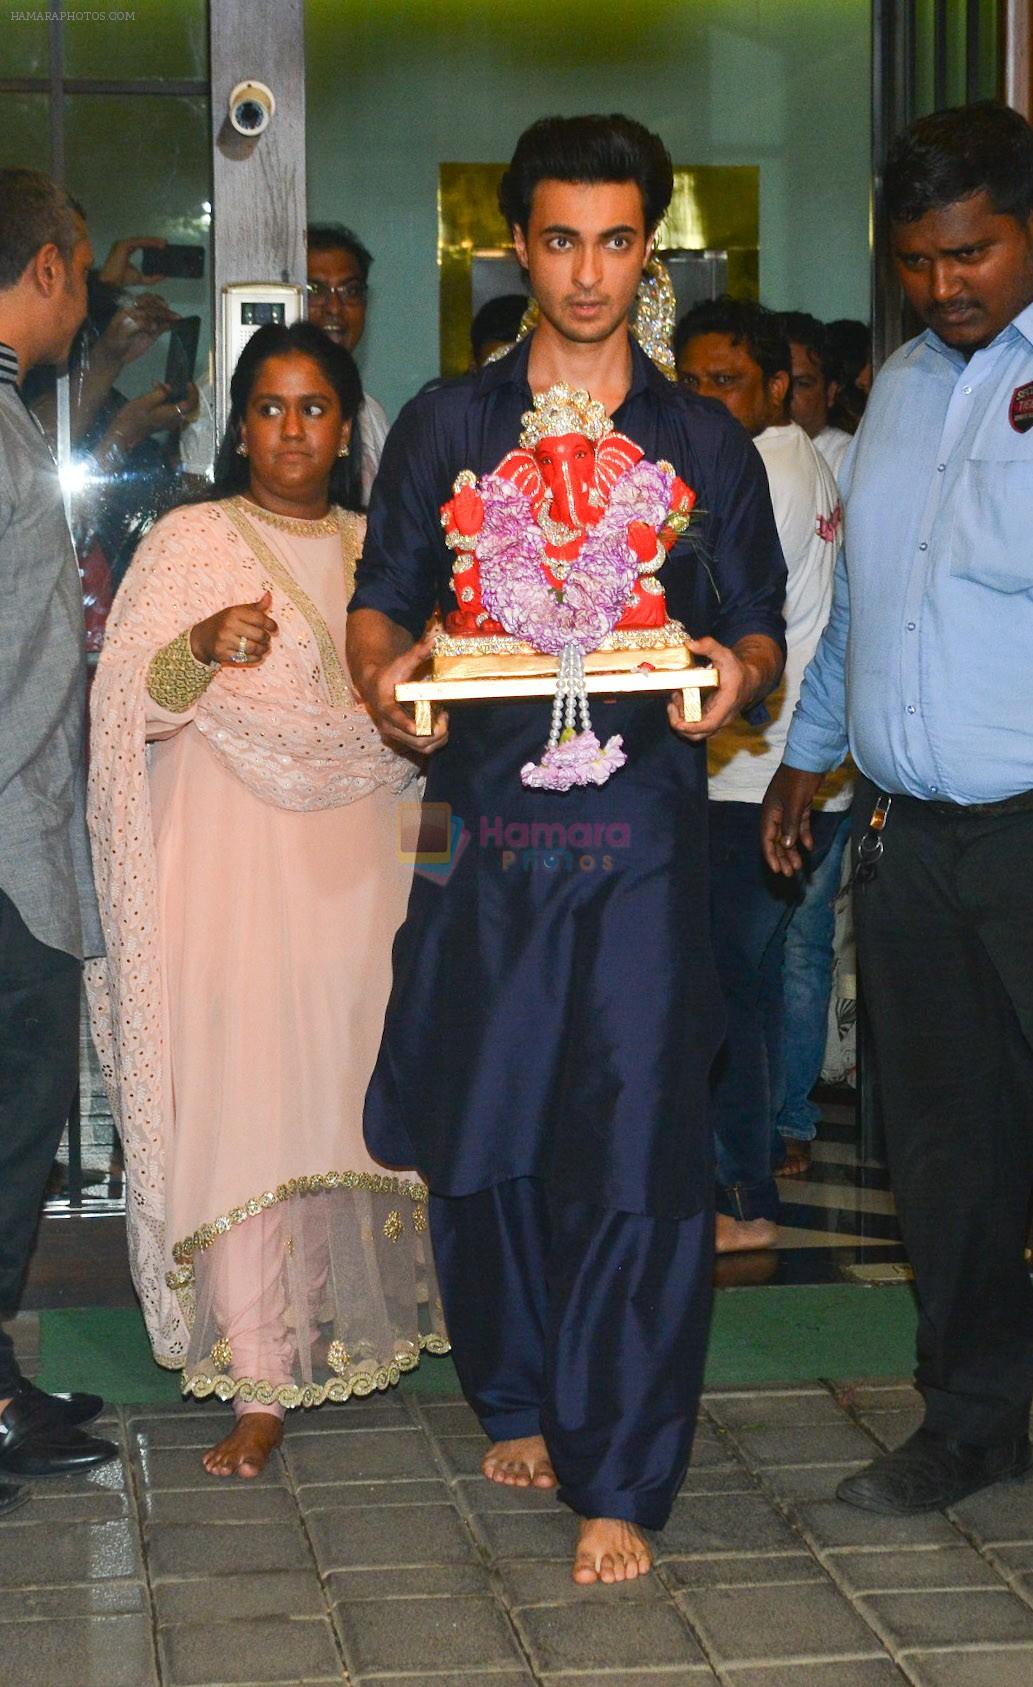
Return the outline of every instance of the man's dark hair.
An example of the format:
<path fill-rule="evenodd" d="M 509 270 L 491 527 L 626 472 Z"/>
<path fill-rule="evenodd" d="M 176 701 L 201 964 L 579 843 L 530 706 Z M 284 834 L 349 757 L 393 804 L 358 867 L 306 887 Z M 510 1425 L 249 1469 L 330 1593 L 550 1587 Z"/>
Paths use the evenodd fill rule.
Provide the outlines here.
<path fill-rule="evenodd" d="M 917 119 L 891 144 L 884 171 L 885 204 L 891 221 L 911 224 L 927 214 L 985 191 L 995 212 L 1024 222 L 1033 212 L 1033 129 L 1019 113 L 1004 105 L 987 101 L 935 112 Z"/>
<path fill-rule="evenodd" d="M 728 335 L 734 345 L 743 345 L 752 359 L 760 366 L 766 380 L 781 372 L 791 376 L 791 355 L 782 317 L 758 303 L 723 295 L 715 299 L 698 302 L 681 317 L 676 327 L 675 348 L 676 356 L 690 339 L 711 333 Z"/>
<path fill-rule="evenodd" d="M 369 250 L 354 232 L 345 225 L 338 223 L 309 224 L 307 231 L 307 250 L 311 252 L 344 250 L 352 256 L 358 265 L 363 283 L 368 282 L 370 268 L 374 260 Z"/>
<path fill-rule="evenodd" d="M 484 346 L 491 342 L 510 343 L 516 340 L 524 313 L 529 302 L 525 294 L 507 294 L 494 297 L 485 302 L 476 313 L 471 324 L 471 345 L 475 358 L 479 358 Z"/>
<path fill-rule="evenodd" d="M 17 284 L 29 263 L 44 245 L 54 244 L 67 264 L 82 234 L 77 209 L 65 191 L 43 174 L 27 168 L 0 168 L 0 291 L 6 291 Z"/>
<path fill-rule="evenodd" d="M 781 321 L 787 342 L 794 343 L 801 345 L 808 350 L 818 363 L 826 380 L 830 380 L 828 337 L 825 324 L 809 313 L 797 311 L 781 312 Z"/>
<path fill-rule="evenodd" d="M 342 420 L 353 420 L 350 455 L 336 460 L 330 479 L 330 501 L 351 510 L 361 510 L 361 446 L 356 419 L 363 395 L 360 377 L 350 353 L 313 324 L 303 320 L 288 325 L 266 324 L 247 341 L 230 380 L 231 407 L 226 427 L 216 458 L 212 485 L 203 495 L 205 499 L 224 499 L 246 490 L 250 483 L 249 461 L 238 453 L 242 420 L 262 364 L 270 357 L 299 354 L 315 360 L 336 393 L 341 406 Z"/>
<path fill-rule="evenodd" d="M 508 225 L 527 230 L 534 188 L 544 179 L 583 184 L 636 182 L 641 190 L 647 234 L 656 227 L 668 206 L 673 189 L 672 161 L 661 139 L 638 122 L 620 114 L 542 118 L 521 134 L 510 164 L 499 185 L 499 205 Z"/>
<path fill-rule="evenodd" d="M 871 332 L 868 324 L 858 319 L 836 319 L 826 325 L 826 339 L 828 350 L 829 376 L 843 385 L 852 385 L 865 367 L 872 361 Z"/>

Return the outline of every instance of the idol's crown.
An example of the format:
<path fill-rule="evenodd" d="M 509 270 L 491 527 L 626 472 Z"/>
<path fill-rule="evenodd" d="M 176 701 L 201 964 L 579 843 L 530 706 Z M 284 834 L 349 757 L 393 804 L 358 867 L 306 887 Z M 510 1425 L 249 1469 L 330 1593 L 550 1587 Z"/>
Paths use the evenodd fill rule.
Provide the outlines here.
<path fill-rule="evenodd" d="M 612 431 L 612 423 L 603 405 L 592 399 L 586 390 L 574 389 L 563 381 L 534 397 L 532 409 L 522 415 L 521 447 L 532 450 L 544 438 L 560 437 L 566 434 L 581 434 L 595 444 Z"/>

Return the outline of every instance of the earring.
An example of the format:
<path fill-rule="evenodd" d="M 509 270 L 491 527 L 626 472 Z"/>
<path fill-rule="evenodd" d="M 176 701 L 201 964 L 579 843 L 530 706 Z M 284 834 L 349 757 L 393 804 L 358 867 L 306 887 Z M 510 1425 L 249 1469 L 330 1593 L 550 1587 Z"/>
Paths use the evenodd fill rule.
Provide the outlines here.
<path fill-rule="evenodd" d="M 236 448 L 236 453 L 242 457 L 247 457 L 248 454 L 246 445 L 242 440 Z"/>
<path fill-rule="evenodd" d="M 349 456 L 350 452 L 350 445 L 346 443 L 341 446 L 337 454 L 339 458 L 344 458 Z"/>

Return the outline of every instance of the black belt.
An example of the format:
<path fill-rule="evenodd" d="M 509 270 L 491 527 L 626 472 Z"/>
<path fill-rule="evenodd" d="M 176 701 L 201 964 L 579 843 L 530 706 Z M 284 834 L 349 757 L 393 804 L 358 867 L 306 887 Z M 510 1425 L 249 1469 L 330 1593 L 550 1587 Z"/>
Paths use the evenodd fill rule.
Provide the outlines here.
<path fill-rule="evenodd" d="M 894 795 L 894 802 L 906 807 L 910 806 L 948 818 L 963 818 L 969 816 L 991 817 L 1016 813 L 1033 811 L 1033 790 L 1018 793 L 1008 798 L 990 802 L 964 804 L 945 801 L 931 801 L 907 795 Z"/>

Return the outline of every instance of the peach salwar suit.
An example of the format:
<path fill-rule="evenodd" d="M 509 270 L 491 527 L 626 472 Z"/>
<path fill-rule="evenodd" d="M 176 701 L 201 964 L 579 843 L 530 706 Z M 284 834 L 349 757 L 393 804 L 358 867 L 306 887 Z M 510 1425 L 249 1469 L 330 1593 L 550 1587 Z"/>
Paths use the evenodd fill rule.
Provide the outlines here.
<path fill-rule="evenodd" d="M 183 1391 L 235 1400 L 236 1409 L 277 1410 L 384 1388 L 417 1363 L 422 1349 L 448 1350 L 426 1232 L 426 1191 L 416 1179 L 387 1173 L 365 1153 L 361 1125 L 364 1094 L 378 1048 L 390 980 L 390 941 L 405 912 L 411 869 L 399 857 L 398 806 L 414 776 L 409 764 L 387 751 L 352 696 L 343 665 L 346 608 L 364 529 L 362 518 L 340 510 L 318 523 L 275 517 L 240 498 L 173 510 L 144 539 L 114 605 L 93 690 L 89 817 L 107 951 L 88 976 L 94 1034 L 126 1153 L 129 1255 L 158 1363 L 183 1367 Z M 173 707 L 156 676 L 176 651 L 190 693 L 200 682 L 177 636 L 218 610 L 268 592 L 279 629 L 264 664 L 220 669 L 199 696 Z"/>

